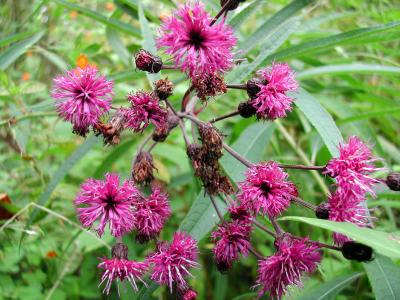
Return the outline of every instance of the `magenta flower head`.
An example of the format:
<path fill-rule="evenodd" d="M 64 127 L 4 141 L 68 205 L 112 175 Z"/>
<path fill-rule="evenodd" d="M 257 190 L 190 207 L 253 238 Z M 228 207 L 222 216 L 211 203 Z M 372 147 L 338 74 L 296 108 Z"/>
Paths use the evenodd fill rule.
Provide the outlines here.
<path fill-rule="evenodd" d="M 159 234 L 163 227 L 165 222 L 171 216 L 171 211 L 168 200 L 168 196 L 164 193 L 162 193 L 159 189 L 155 189 L 149 197 L 136 197 L 133 202 L 135 221 L 136 219 L 135 225 L 137 232 L 137 240 L 141 242 L 146 242 L 154 238 Z"/>
<path fill-rule="evenodd" d="M 56 101 L 57 110 L 60 116 L 73 124 L 73 131 L 78 134 L 84 136 L 88 133 L 89 127 L 95 125 L 98 120 L 101 116 L 109 111 L 112 99 L 113 91 L 113 82 L 108 80 L 99 74 L 96 68 L 89 66 L 83 69 L 80 68 L 68 71 L 65 75 L 56 77 L 53 81 L 54 82 L 52 96 Z"/>
<path fill-rule="evenodd" d="M 131 104 L 131 108 L 124 109 L 127 121 L 126 127 L 133 129 L 136 132 L 141 132 L 148 126 L 150 122 L 159 127 L 165 124 L 167 120 L 167 113 L 165 109 L 160 106 L 159 99 L 152 94 L 142 91 L 136 92 L 138 93 L 128 95 L 128 99 Z"/>
<path fill-rule="evenodd" d="M 287 92 L 297 91 L 298 87 L 298 84 L 294 77 L 294 73 L 290 67 L 286 64 L 273 63 L 271 67 L 264 69 L 259 72 L 261 76 L 256 85 L 258 93 L 255 96 L 251 101 L 251 103 L 255 109 L 257 109 L 256 115 L 258 119 L 274 120 L 278 118 L 282 118 L 286 116 L 287 112 L 292 110 L 292 104 L 294 99 L 287 95 Z"/>
<path fill-rule="evenodd" d="M 367 210 L 357 198 L 351 198 L 343 197 L 343 193 L 336 192 L 330 195 L 328 200 L 327 207 L 329 210 L 329 220 L 339 222 L 348 222 L 353 223 L 360 227 L 365 227 L 368 223 Z M 333 233 L 334 243 L 341 246 L 344 243 L 351 240 L 351 239 L 343 235 L 338 233 Z"/>
<path fill-rule="evenodd" d="M 206 75 L 215 72 L 223 72 L 229 69 L 232 65 L 233 58 L 232 49 L 236 44 L 236 38 L 234 37 L 233 30 L 223 22 L 210 26 L 212 19 L 205 10 L 203 4 L 199 1 L 193 1 L 192 3 L 181 6 L 178 10 L 173 13 L 173 16 L 165 18 L 161 27 L 161 36 L 157 39 L 157 44 L 159 48 L 165 47 L 165 52 L 173 57 L 176 67 L 180 68 L 192 78 L 202 74 Z"/>
<path fill-rule="evenodd" d="M 127 280 L 135 291 L 138 291 L 138 287 L 135 280 L 139 280 L 146 285 L 146 283 L 142 280 L 142 276 L 144 275 L 148 268 L 148 264 L 145 262 L 139 262 L 130 260 L 129 261 L 127 257 L 128 253 L 128 249 L 125 245 L 121 243 L 117 243 L 112 249 L 113 254 L 111 259 L 105 258 L 100 258 L 101 262 L 97 267 L 104 270 L 104 271 L 101 277 L 101 281 L 99 286 L 106 282 L 104 287 L 103 292 L 108 295 L 113 281 L 119 279 L 122 283 L 122 281 Z M 119 288 L 118 291 L 119 294 Z"/>
<path fill-rule="evenodd" d="M 341 144 L 339 148 L 340 154 L 338 158 L 334 158 L 329 161 L 327 165 L 324 173 L 334 178 L 335 178 L 338 187 L 337 192 L 342 194 L 341 198 L 354 198 L 363 200 L 367 192 L 374 196 L 375 194 L 371 187 L 379 181 L 370 176 L 373 173 L 381 169 L 376 167 L 374 164 L 378 159 L 374 158 L 370 149 L 357 137 L 353 136 L 349 138 L 347 143 Z"/>
<path fill-rule="evenodd" d="M 279 299 L 286 293 L 288 286 L 293 285 L 301 285 L 301 278 L 304 273 L 310 273 L 315 271 L 319 262 L 321 261 L 321 253 L 318 251 L 319 247 L 308 240 L 308 238 L 300 239 L 296 239 L 287 234 L 285 234 L 276 240 L 275 244 L 277 249 L 275 254 L 259 261 L 257 284 L 256 286 L 260 286 L 259 297 L 262 297 L 268 290 L 271 297 Z"/>
<path fill-rule="evenodd" d="M 229 270 L 233 262 L 238 259 L 240 253 L 244 256 L 248 255 L 250 247 L 250 243 L 251 221 L 244 221 L 236 220 L 234 221 L 221 223 L 215 231 L 210 235 L 215 243 L 215 246 L 213 250 L 218 270 L 223 271 Z"/>
<path fill-rule="evenodd" d="M 132 200 L 138 194 L 138 190 L 134 187 L 130 181 L 125 181 L 120 187 L 118 174 L 106 174 L 104 182 L 103 180 L 87 179 L 81 186 L 81 190 L 75 200 L 78 215 L 81 222 L 84 227 L 91 227 L 95 221 L 99 220 L 96 230 L 101 237 L 103 235 L 106 223 L 109 223 L 112 236 L 119 237 L 130 232 L 134 227 L 135 222 L 133 213 L 131 208 Z"/>
<path fill-rule="evenodd" d="M 269 162 L 257 164 L 247 170 L 246 176 L 246 180 L 239 184 L 240 190 L 238 198 L 243 206 L 255 214 L 260 213 L 264 215 L 267 214 L 271 219 L 281 214 L 290 204 L 291 199 L 298 196 L 297 190 L 294 184 L 287 180 L 288 174 L 281 169 L 276 162 L 269 161 Z"/>
<path fill-rule="evenodd" d="M 198 250 L 196 241 L 188 234 L 181 232 L 176 232 L 173 237 L 173 241 L 169 244 L 166 242 L 162 242 L 157 245 L 157 250 L 146 259 L 153 267 L 151 275 L 151 279 L 159 284 L 168 286 L 171 292 L 174 284 L 183 287 L 188 287 L 185 277 L 191 276 L 189 269 L 198 266 L 197 260 Z"/>

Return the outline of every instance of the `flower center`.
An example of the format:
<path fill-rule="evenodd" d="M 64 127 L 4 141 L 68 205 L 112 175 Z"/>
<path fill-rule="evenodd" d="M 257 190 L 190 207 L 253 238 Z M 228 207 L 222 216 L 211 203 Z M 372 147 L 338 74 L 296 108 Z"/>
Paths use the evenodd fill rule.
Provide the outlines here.
<path fill-rule="evenodd" d="M 263 192 L 265 196 L 269 196 L 268 195 L 271 190 L 270 186 L 267 183 L 263 182 L 260 186 L 260 187 Z"/>
<path fill-rule="evenodd" d="M 109 195 L 106 196 L 106 197 L 102 199 L 104 204 L 106 204 L 105 209 L 108 210 L 114 210 L 117 203 L 114 198 L 113 196 Z"/>
<path fill-rule="evenodd" d="M 193 30 L 189 32 L 189 41 L 190 45 L 194 46 L 196 50 L 200 49 L 202 46 L 205 40 L 205 39 L 201 32 L 194 30 Z"/>

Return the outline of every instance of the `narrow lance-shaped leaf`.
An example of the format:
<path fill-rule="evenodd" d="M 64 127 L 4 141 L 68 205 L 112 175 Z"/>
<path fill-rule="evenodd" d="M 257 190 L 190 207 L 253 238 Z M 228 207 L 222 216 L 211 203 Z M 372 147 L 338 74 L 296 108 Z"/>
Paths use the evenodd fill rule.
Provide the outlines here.
<path fill-rule="evenodd" d="M 0 55 L 0 70 L 5 70 L 34 44 L 38 42 L 42 37 L 45 31 L 41 31 L 24 40 L 20 41 L 19 42 L 12 45 L 3 52 Z"/>
<path fill-rule="evenodd" d="M 279 219 L 282 221 L 297 221 L 343 234 L 358 242 L 362 243 L 371 247 L 378 253 L 394 258 L 400 258 L 400 249 L 399 244 L 400 236 L 393 233 L 388 233 L 368 228 L 359 227 L 352 223 L 344 222 L 336 222 L 325 220 L 312 218 L 293 216 L 284 217 Z"/>
<path fill-rule="evenodd" d="M 366 269 L 368 277 L 371 283 L 375 296 L 377 300 L 396 300 L 400 299 L 400 267 L 393 263 L 393 262 L 390 258 L 380 255 L 376 255 L 375 259 L 371 262 L 367 263 L 364 263 L 364 268 Z"/>

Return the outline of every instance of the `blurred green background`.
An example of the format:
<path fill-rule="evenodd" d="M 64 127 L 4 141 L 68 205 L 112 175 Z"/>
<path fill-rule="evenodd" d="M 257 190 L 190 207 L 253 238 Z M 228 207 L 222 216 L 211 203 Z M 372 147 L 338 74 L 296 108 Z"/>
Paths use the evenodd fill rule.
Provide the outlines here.
<path fill-rule="evenodd" d="M 82 182 L 89 177 L 101 178 L 105 172 L 118 172 L 123 177 L 129 177 L 131 161 L 138 145 L 145 136 L 124 132 L 120 145 L 113 147 L 104 147 L 99 139 L 90 135 L 85 141 L 71 133 L 71 125 L 57 118 L 49 93 L 54 76 L 87 60 L 115 82 L 114 106 L 126 105 L 125 95 L 132 90 L 150 89 L 153 78 L 135 70 L 131 55 L 142 47 L 150 49 L 160 21 L 160 16 L 170 14 L 178 0 L 142 1 L 143 15 L 139 16 L 139 0 L 96 1 L 92 0 L 72 1 L 56 0 L 50 1 L 0 0 L 0 227 L 16 213 L 20 212 L 13 222 L 0 228 L 0 299 L 115 299 L 116 294 L 105 297 L 98 288 L 98 257 L 108 255 L 113 238 L 107 235 L 103 242 L 79 227 L 72 202 Z M 245 2 L 237 11 L 229 14 L 229 22 L 235 28 L 239 41 L 236 57 L 247 57 L 248 61 L 226 76 L 228 82 L 239 83 L 248 78 L 255 69 L 266 66 L 273 60 L 286 61 L 296 70 L 302 87 L 312 95 L 302 93 L 303 107 L 295 108 L 288 118 L 277 123 L 257 123 L 253 120 L 234 118 L 217 124 L 227 136 L 226 141 L 254 160 L 268 159 L 288 163 L 325 164 L 336 147 L 330 142 L 336 131 L 323 107 L 331 114 L 343 136 L 357 135 L 374 146 L 375 154 L 385 159 L 384 167 L 400 171 L 400 59 L 400 5 L 398 1 L 368 1 L 354 0 L 310 1 L 256 0 Z M 221 275 L 216 269 L 212 259 L 212 245 L 207 234 L 216 218 L 202 196 L 201 185 L 193 176 L 179 130 L 174 130 L 165 143 L 158 145 L 153 151 L 158 171 L 156 177 L 167 185 L 173 214 L 160 237 L 168 240 L 180 225 L 200 238 L 201 268 L 194 271 L 195 278 L 190 281 L 200 295 L 199 299 L 255 299 L 253 287 L 256 276 L 256 259 L 250 256 L 235 264 L 230 273 Z M 346 261 L 337 252 L 325 251 L 323 261 L 317 273 L 305 279 L 305 289 L 292 289 L 290 299 L 400 299 L 400 269 L 391 259 L 383 257 L 368 265 Z M 381 188 L 377 198 L 367 201 L 379 230 L 398 233 L 400 196 Z M 291 178 L 296 183 L 303 198 L 316 203 L 324 202 L 330 182 L 315 174 L 291 171 Z M 204 121 L 231 111 L 247 96 L 241 91 L 233 91 L 210 101 L 200 117 Z M 312 239 L 331 242 L 330 232 L 296 222 L 281 222 L 284 228 L 301 236 L 310 235 Z M 162 77 L 168 76 L 176 85 L 171 101 L 177 107 L 189 84 L 182 75 L 173 71 L 164 71 Z M 165 287 L 152 293 L 136 295 L 127 287 L 121 289 L 123 299 L 172 299 Z M 251 240 L 262 255 L 271 255 L 273 239 L 256 229 Z M 132 258 L 143 259 L 155 245 L 138 245 L 132 236 L 125 236 Z M 224 166 L 235 179 L 240 179 L 243 168 L 226 156 Z M 285 215 L 313 217 L 311 213 L 292 206 Z M 213 15 L 219 10 L 219 0 L 204 1 Z M 200 210 L 205 214 L 186 216 L 194 202 L 193 211 Z"/>

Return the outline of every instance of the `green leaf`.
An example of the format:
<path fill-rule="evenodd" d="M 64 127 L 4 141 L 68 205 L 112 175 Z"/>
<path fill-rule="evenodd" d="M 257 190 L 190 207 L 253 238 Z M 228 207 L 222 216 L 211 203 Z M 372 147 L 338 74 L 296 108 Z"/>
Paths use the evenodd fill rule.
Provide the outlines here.
<path fill-rule="evenodd" d="M 241 135 L 239 139 L 233 144 L 232 148 L 250 161 L 257 162 L 261 158 L 266 146 L 269 142 L 275 130 L 275 125 L 272 123 L 265 123 L 259 122 L 249 126 Z M 220 162 L 225 171 L 235 183 L 244 179 L 244 172 L 246 171 L 246 167 L 241 163 L 228 154 L 226 154 L 221 158 Z"/>
<path fill-rule="evenodd" d="M 299 24 L 299 18 L 291 18 L 280 24 L 279 26 L 275 27 L 273 31 L 269 32 L 268 38 L 264 44 L 260 47 L 261 49 L 260 53 L 252 63 L 243 63 L 237 67 L 231 72 L 227 75 L 227 82 L 231 82 L 235 83 L 240 82 L 248 76 L 260 66 L 266 57 L 278 49 L 296 29 Z"/>
<path fill-rule="evenodd" d="M 286 59 L 290 57 L 298 57 L 303 55 L 325 50 L 340 45 L 344 45 L 348 44 L 353 45 L 356 43 L 364 43 L 372 41 L 374 42 L 390 39 L 399 39 L 400 35 L 399 32 L 400 22 L 392 22 L 387 24 L 364 28 L 354 30 L 320 39 L 299 44 L 270 55 L 263 61 L 263 65 L 275 60 Z"/>
<path fill-rule="evenodd" d="M 141 25 L 141 30 L 143 42 L 142 43 L 142 47 L 146 50 L 154 54 L 157 53 L 156 43 L 148 22 L 144 15 L 142 6 L 142 2 L 143 1 L 139 0 L 139 21 Z M 147 77 L 151 86 L 153 83 L 161 78 L 161 73 L 153 74 L 146 72 Z"/>
<path fill-rule="evenodd" d="M 64 0 L 54 0 L 59 4 L 63 6 L 68 9 L 77 11 L 83 15 L 88 17 L 110 27 L 117 30 L 128 34 L 136 37 L 140 37 L 140 33 L 138 29 L 129 24 L 112 18 L 108 18 L 96 11 L 91 10 Z"/>
<path fill-rule="evenodd" d="M 106 34 L 107 40 L 113 50 L 119 57 L 123 63 L 128 67 L 129 63 L 131 57 L 128 51 L 122 41 L 119 35 L 118 31 L 108 26 L 107 26 L 106 30 Z M 118 10 L 110 17 L 115 19 L 120 18 L 123 13 L 122 11 Z"/>
<path fill-rule="evenodd" d="M 265 0 L 255 0 L 255 1 L 251 3 L 245 8 L 237 14 L 230 19 L 229 24 L 234 30 L 236 30 L 253 14 L 264 1 Z"/>
<path fill-rule="evenodd" d="M 0 55 L 0 70 L 4 70 L 6 69 L 17 59 L 34 44 L 38 42 L 42 37 L 44 35 L 44 31 L 42 31 L 37 33 L 26 39 L 14 44 L 8 48 L 3 52 Z"/>
<path fill-rule="evenodd" d="M 49 200 L 53 192 L 59 184 L 64 178 L 76 163 L 94 147 L 99 142 L 99 138 L 92 136 L 84 141 L 64 162 L 55 172 L 52 176 L 50 181 L 38 200 L 37 204 L 41 206 L 46 206 L 46 204 Z M 40 211 L 36 207 L 30 215 L 26 223 L 25 228 L 21 237 L 20 246 L 25 235 L 24 233 L 34 221 Z"/>
<path fill-rule="evenodd" d="M 249 38 L 242 42 L 239 48 L 244 50 L 241 53 L 243 56 L 254 48 L 261 43 L 269 39 L 272 33 L 278 31 L 278 29 L 298 12 L 309 4 L 315 0 L 293 0 L 290 4 L 286 6 L 275 14 L 259 27 L 256 32 L 252 34 Z"/>
<path fill-rule="evenodd" d="M 0 47 L 3 47 L 15 42 L 19 41 L 33 35 L 35 33 L 33 32 L 20 32 L 22 33 L 18 33 L 6 36 L 0 39 Z"/>
<path fill-rule="evenodd" d="M 136 140 L 131 139 L 126 141 L 125 141 L 114 148 L 103 160 L 101 164 L 96 170 L 94 173 L 93 177 L 96 178 L 102 178 L 107 171 L 110 170 L 112 165 L 136 143 Z"/>
<path fill-rule="evenodd" d="M 297 93 L 291 95 L 296 98 L 295 105 L 300 109 L 315 128 L 321 137 L 328 149 L 332 156 L 339 156 L 338 145 L 343 139 L 340 132 L 335 123 L 332 117 L 326 110 L 319 102 L 319 101 L 306 91 L 304 89 L 300 88 L 298 93 Z"/>
<path fill-rule="evenodd" d="M 388 233 L 368 228 L 361 228 L 352 223 L 336 222 L 326 220 L 293 216 L 289 216 L 278 219 L 284 221 L 297 221 L 343 234 L 353 239 L 358 242 L 362 243 L 371 247 L 378 253 L 394 258 L 400 258 L 400 248 L 399 246 L 400 236 L 396 235 L 392 233 Z"/>
<path fill-rule="evenodd" d="M 357 121 L 367 119 L 374 118 L 386 115 L 392 115 L 400 113 L 400 106 L 396 106 L 394 107 L 371 111 L 368 112 L 355 115 L 345 118 L 341 119 L 336 122 L 339 124 L 343 124 Z"/>
<path fill-rule="evenodd" d="M 114 0 L 114 1 L 117 5 L 119 7 L 123 10 L 125 10 L 129 15 L 133 16 L 138 13 L 138 8 L 140 0 Z M 152 23 L 158 24 L 160 23 L 160 19 L 149 11 L 144 9 L 143 11 L 145 16 L 150 19 Z M 165 1 L 165 3 L 172 4 L 169 2 Z"/>
<path fill-rule="evenodd" d="M 392 260 L 387 257 L 379 255 L 376 255 L 375 259 L 371 262 L 363 264 L 367 272 L 368 277 L 372 286 L 375 296 L 377 300 L 396 300 L 400 299 L 400 286 L 399 282 L 400 276 L 400 267 L 394 264 Z"/>
<path fill-rule="evenodd" d="M 59 70 L 64 71 L 68 69 L 68 65 L 65 61 L 65 60 L 55 53 L 47 50 L 41 47 L 38 46 L 36 47 L 38 52 L 43 55 L 44 59 L 45 58 L 56 66 L 57 66 Z"/>
<path fill-rule="evenodd" d="M 379 65 L 368 64 L 360 63 L 353 63 L 351 64 L 335 65 L 325 66 L 309 69 L 305 71 L 301 72 L 296 75 L 296 79 L 300 79 L 317 78 L 322 75 L 329 75 L 350 74 L 354 73 L 373 74 L 389 74 L 387 75 L 396 74 L 400 74 L 400 69 L 399 67 Z"/>
<path fill-rule="evenodd" d="M 357 272 L 359 273 L 354 273 L 337 277 L 329 281 L 325 282 L 321 284 L 316 288 L 309 291 L 303 292 L 300 296 L 295 298 L 295 300 L 329 300 L 333 299 L 345 288 L 349 285 L 356 279 L 360 277 L 364 273 Z"/>

